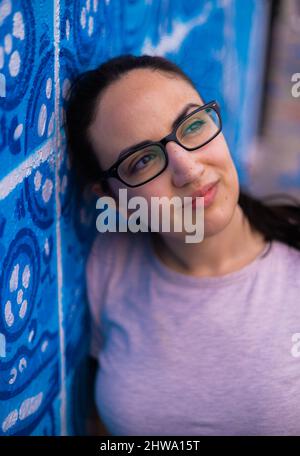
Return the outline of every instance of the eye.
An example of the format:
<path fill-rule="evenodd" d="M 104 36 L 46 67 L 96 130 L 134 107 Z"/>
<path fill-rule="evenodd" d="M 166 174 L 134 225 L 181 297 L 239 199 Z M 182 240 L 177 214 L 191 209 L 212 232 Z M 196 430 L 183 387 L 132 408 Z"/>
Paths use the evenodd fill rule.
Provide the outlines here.
<path fill-rule="evenodd" d="M 187 131 L 187 133 L 197 131 L 202 128 L 202 127 L 205 123 L 205 121 L 201 120 L 197 120 L 193 122 L 185 129 L 183 133 L 185 134 Z"/>
<path fill-rule="evenodd" d="M 155 158 L 156 158 L 156 154 L 152 153 L 147 153 L 149 154 L 146 154 L 135 162 L 135 163 L 130 164 L 129 169 L 130 173 L 135 173 L 135 172 L 145 168 L 149 162 Z"/>

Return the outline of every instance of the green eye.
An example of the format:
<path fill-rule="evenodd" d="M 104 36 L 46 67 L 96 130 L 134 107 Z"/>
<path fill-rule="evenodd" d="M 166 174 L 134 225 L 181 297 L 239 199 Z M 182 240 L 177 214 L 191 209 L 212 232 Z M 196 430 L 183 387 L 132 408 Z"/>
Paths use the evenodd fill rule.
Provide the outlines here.
<path fill-rule="evenodd" d="M 189 132 L 188 130 L 192 131 L 191 132 L 197 131 L 206 123 L 202 120 L 196 120 L 198 121 L 194 121 L 189 127 L 184 130 L 184 133 Z"/>

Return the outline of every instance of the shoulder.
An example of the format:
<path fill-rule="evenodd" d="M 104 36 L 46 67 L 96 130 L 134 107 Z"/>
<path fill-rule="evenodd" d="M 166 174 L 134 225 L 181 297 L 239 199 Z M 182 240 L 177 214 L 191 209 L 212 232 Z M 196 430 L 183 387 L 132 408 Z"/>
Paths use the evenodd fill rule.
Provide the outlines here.
<path fill-rule="evenodd" d="M 92 243 L 90 251 L 88 255 L 87 262 L 87 269 L 91 270 L 91 269 L 95 268 L 97 264 L 101 263 L 106 266 L 110 263 L 114 253 L 125 247 L 125 246 L 129 241 L 127 233 L 112 232 L 108 232 L 104 233 L 97 233 Z"/>
<path fill-rule="evenodd" d="M 87 258 L 86 267 L 86 276 L 87 286 L 93 291 L 106 283 L 108 277 L 115 273 L 123 266 L 125 267 L 128 262 L 132 257 L 134 246 L 138 244 L 140 238 L 139 233 L 123 232 L 108 232 L 104 233 L 97 233 L 93 241 Z"/>
<path fill-rule="evenodd" d="M 296 281 L 300 283 L 298 278 L 300 271 L 300 250 L 279 241 L 273 241 L 274 257 L 276 261 L 273 262 L 273 266 L 276 267 L 276 272 L 278 279 L 282 275 L 286 275 L 292 280 L 296 279 Z"/>
<path fill-rule="evenodd" d="M 133 275 L 132 269 L 136 270 L 139 264 L 139 257 L 141 250 L 141 245 L 144 241 L 143 233 L 134 233 L 128 232 L 115 232 L 97 233 L 92 243 L 86 262 L 85 270 L 86 288 L 89 306 L 92 314 L 98 313 L 98 309 L 102 306 L 102 302 L 109 288 L 113 289 L 115 284 L 129 282 Z"/>
<path fill-rule="evenodd" d="M 101 316 L 107 288 L 117 271 L 116 265 L 119 265 L 119 258 L 124 255 L 124 250 L 125 246 L 128 242 L 122 234 L 127 234 L 115 232 L 97 233 L 92 243 L 90 250 L 87 256 L 85 270 L 86 293 L 89 311 L 92 318 L 92 353 L 94 353 L 93 345 L 98 344 L 99 331 Z"/>
<path fill-rule="evenodd" d="M 300 260 L 300 250 L 299 250 L 294 247 L 280 241 L 275 240 L 277 241 L 273 241 L 274 248 L 277 255 L 279 257 L 285 261 L 291 264 L 294 264 L 299 266 Z"/>

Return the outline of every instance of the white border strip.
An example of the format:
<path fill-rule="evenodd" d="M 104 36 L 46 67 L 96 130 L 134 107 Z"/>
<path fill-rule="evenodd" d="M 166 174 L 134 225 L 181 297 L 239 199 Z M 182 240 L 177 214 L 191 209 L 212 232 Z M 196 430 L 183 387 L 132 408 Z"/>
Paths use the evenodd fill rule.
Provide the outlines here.
<path fill-rule="evenodd" d="M 60 217 L 61 213 L 60 196 L 60 188 L 59 169 L 61 148 L 60 125 L 60 108 L 59 110 L 60 97 L 59 60 L 60 56 L 59 52 L 60 38 L 60 0 L 54 0 L 53 22 L 54 32 L 54 76 L 55 98 L 54 104 L 55 120 L 55 154 L 56 158 L 55 175 L 55 188 L 56 210 L 56 243 L 57 265 L 57 279 L 59 330 L 60 352 L 61 365 L 60 378 L 60 398 L 61 402 L 60 407 L 60 435 L 67 436 L 67 402 L 66 379 L 65 343 L 63 323 L 64 319 L 63 309 L 62 294 L 63 279 L 62 264 L 61 236 Z"/>

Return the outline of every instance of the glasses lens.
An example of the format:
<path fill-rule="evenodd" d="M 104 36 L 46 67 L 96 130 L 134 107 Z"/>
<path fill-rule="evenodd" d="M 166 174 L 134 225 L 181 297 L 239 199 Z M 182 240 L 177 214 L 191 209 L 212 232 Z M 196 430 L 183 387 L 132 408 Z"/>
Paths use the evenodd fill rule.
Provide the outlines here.
<path fill-rule="evenodd" d="M 137 185 L 147 181 L 154 177 L 161 172 L 165 165 L 166 160 L 162 149 L 157 145 L 150 145 L 132 154 L 128 157 L 119 165 L 118 172 L 119 176 L 123 179 L 123 181 L 130 185 Z"/>
<path fill-rule="evenodd" d="M 212 108 L 207 108 L 207 109 L 197 112 L 181 124 L 178 128 L 176 134 L 177 139 L 183 146 L 188 148 L 199 147 L 203 144 L 207 142 L 214 137 L 220 128 L 220 120 L 218 115 L 216 111 Z"/>

